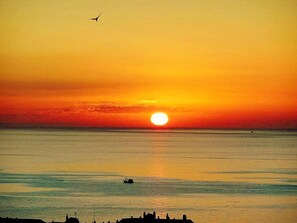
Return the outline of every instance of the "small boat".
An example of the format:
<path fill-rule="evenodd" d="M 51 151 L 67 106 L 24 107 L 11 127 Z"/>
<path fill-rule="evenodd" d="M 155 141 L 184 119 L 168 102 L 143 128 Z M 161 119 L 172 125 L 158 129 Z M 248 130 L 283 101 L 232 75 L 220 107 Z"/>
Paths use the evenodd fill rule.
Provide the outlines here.
<path fill-rule="evenodd" d="M 126 178 L 122 181 L 125 183 L 131 184 L 134 183 L 133 179 L 128 179 Z"/>

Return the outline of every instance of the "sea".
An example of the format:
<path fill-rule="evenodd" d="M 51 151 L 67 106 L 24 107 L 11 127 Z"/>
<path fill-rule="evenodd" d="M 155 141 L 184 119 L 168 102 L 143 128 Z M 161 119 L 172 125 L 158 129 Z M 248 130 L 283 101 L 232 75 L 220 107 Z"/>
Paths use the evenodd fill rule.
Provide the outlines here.
<path fill-rule="evenodd" d="M 91 223 L 94 219 L 98 222 L 114 222 L 123 218 L 140 217 L 144 212 L 149 213 L 156 211 L 156 215 L 163 219 L 168 214 L 171 219 L 181 219 L 184 214 L 196 223 L 275 223 L 295 223 L 297 218 L 297 131 L 227 130 L 161 130 L 67 129 L 0 129 L 0 217 L 43 219 L 47 222 L 56 221 L 65 222 L 65 215 L 76 217 L 82 222 Z M 123 184 L 124 178 L 133 178 L 134 184 Z"/>

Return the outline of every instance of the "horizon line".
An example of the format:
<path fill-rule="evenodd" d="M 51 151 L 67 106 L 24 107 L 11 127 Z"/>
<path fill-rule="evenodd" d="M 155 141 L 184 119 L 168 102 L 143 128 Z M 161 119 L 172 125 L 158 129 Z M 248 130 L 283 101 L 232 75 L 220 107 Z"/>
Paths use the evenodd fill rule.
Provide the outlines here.
<path fill-rule="evenodd" d="M 0 124 L 0 130 L 11 129 L 28 129 L 35 130 L 33 129 L 39 130 L 37 129 L 44 130 L 94 130 L 105 131 L 136 130 L 145 130 L 158 131 L 183 130 L 211 130 L 216 131 L 214 130 L 221 131 L 253 131 L 297 131 L 297 128 L 222 128 L 216 127 L 212 128 L 194 127 L 108 127 L 76 126 L 1 126 Z"/>

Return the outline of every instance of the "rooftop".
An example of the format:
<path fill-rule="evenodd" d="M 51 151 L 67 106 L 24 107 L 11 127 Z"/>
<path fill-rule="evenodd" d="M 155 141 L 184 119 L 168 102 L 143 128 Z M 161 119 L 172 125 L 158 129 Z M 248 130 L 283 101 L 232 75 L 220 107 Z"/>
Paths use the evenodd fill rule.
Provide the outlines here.
<path fill-rule="evenodd" d="M 171 222 L 180 223 L 193 223 L 193 221 L 189 219 L 188 220 L 186 215 L 185 215 L 180 219 L 170 218 L 168 213 L 166 216 L 166 218 L 162 219 L 158 217 L 156 217 L 156 212 L 146 214 L 144 211 L 143 215 L 138 218 L 134 218 L 132 215 L 131 218 L 124 218 L 119 221 L 116 222 L 119 223 L 157 223 L 167 223 Z"/>

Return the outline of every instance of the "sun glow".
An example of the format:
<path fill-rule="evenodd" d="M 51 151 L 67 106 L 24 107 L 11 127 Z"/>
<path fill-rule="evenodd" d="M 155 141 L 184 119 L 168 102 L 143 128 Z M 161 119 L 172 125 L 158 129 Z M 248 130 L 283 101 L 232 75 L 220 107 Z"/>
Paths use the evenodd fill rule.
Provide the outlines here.
<path fill-rule="evenodd" d="M 167 114 L 166 114 L 162 112 L 158 112 L 153 114 L 152 114 L 151 118 L 151 122 L 155 125 L 160 126 L 162 126 L 168 123 L 168 119 L 169 121 Z"/>

